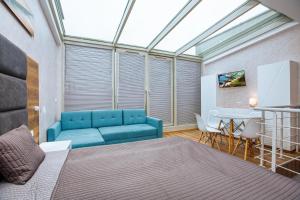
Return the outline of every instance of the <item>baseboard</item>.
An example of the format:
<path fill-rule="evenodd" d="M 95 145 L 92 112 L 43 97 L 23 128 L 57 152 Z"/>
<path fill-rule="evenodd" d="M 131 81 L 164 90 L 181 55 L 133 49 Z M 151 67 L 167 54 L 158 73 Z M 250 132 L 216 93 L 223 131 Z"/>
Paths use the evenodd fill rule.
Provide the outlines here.
<path fill-rule="evenodd" d="M 163 130 L 165 132 L 170 132 L 179 131 L 186 130 L 195 129 L 197 128 L 197 124 L 185 124 L 187 125 L 182 125 L 172 126 L 164 127 Z"/>

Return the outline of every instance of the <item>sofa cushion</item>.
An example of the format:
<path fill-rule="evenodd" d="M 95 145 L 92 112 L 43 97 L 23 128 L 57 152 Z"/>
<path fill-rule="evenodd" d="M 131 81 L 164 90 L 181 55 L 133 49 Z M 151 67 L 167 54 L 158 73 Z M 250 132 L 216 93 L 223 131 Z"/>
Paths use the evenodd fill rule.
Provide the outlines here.
<path fill-rule="evenodd" d="M 91 124 L 92 124 L 91 119 L 91 112 L 89 111 L 79 111 L 75 112 L 63 112 L 61 115 L 61 126 L 62 130 L 82 129 L 86 128 L 90 128 L 92 127 Z"/>
<path fill-rule="evenodd" d="M 100 145 L 105 143 L 103 138 L 98 130 L 99 129 L 89 128 L 87 129 L 82 129 L 70 130 L 62 131 L 56 139 L 57 141 L 70 140 L 72 141 L 72 148 L 76 148 L 93 146 Z"/>
<path fill-rule="evenodd" d="M 92 111 L 92 127 L 95 128 L 111 126 L 118 126 L 122 125 L 122 120 L 123 122 L 122 115 L 122 110 L 100 110 L 98 111 Z"/>
<path fill-rule="evenodd" d="M 146 117 L 145 110 L 143 109 L 127 109 L 123 110 L 123 121 L 124 125 L 139 124 L 145 124 L 146 122 Z"/>
<path fill-rule="evenodd" d="M 125 125 L 121 126 L 105 127 L 99 128 L 99 130 L 103 137 L 105 141 L 119 140 L 131 138 L 135 138 L 149 136 L 157 135 L 157 131 L 154 127 L 147 124 L 136 124 L 132 125 Z"/>

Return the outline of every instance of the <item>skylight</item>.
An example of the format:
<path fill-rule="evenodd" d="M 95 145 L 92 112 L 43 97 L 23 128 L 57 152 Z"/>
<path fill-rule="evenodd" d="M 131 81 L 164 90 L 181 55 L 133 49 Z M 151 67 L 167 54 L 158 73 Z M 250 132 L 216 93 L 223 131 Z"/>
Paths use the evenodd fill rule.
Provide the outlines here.
<path fill-rule="evenodd" d="M 122 16 L 127 4 L 127 0 L 111 0 L 107 1 L 99 0 L 61 0 L 61 3 L 64 15 L 64 19 L 63 21 L 66 32 L 67 35 L 97 39 L 111 42 L 113 39 L 117 30 L 119 24 L 121 20 Z"/>
<path fill-rule="evenodd" d="M 269 10 L 271 10 L 270 9 L 260 4 L 255 7 L 241 16 L 224 27 L 218 31 L 211 35 L 205 40 L 207 40 L 219 34 L 228 30 L 233 27 L 243 23 L 250 19 L 255 17 Z"/>
<path fill-rule="evenodd" d="M 111 43 L 111 45 L 118 48 L 118 44 L 123 44 L 129 48 L 139 47 L 148 51 L 157 50 L 161 52 L 173 53 L 177 56 L 183 54 L 196 56 L 196 49 L 194 45 L 198 42 L 196 46 L 222 33 L 257 16 L 269 10 L 271 10 L 255 1 L 249 2 L 245 0 L 148 0 L 52 0 L 53 1 L 60 2 L 63 13 L 63 27 L 67 36 L 74 36 L 82 38 L 99 40 Z M 227 16 L 227 20 L 236 19 L 226 25 L 221 23 L 223 27 L 206 38 L 202 41 L 194 39 L 212 27 Z M 61 15 L 57 16 L 61 21 Z M 58 10 L 60 5 L 56 5 Z M 61 9 L 57 11 L 61 13 Z M 233 10 L 235 14 L 232 15 Z"/>
<path fill-rule="evenodd" d="M 269 10 L 268 8 L 260 4 L 247 12 L 233 21 L 216 32 L 214 33 L 204 40 L 205 41 L 209 40 L 209 39 L 226 31 L 232 28 L 249 20 Z M 184 53 L 184 54 L 191 55 L 196 55 L 196 49 L 197 48 L 193 47 L 191 48 L 185 52 Z"/>
<path fill-rule="evenodd" d="M 172 19 L 184 6 L 189 0 L 137 0 L 135 3 L 132 11 L 120 38 L 119 43 L 128 44 L 138 46 L 147 47 L 150 43 L 160 32 Z"/>
<path fill-rule="evenodd" d="M 154 48 L 169 51 L 175 51 L 184 45 L 188 42 L 223 18 L 241 5 L 247 1 L 245 0 L 228 0 L 224 1 L 216 0 L 202 0 L 198 6 L 172 31 Z"/>

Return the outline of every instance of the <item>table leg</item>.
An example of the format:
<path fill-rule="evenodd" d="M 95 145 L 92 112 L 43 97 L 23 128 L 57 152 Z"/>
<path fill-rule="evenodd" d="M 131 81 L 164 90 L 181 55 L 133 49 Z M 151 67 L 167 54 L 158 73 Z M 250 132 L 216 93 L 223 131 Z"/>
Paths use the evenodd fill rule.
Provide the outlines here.
<path fill-rule="evenodd" d="M 230 123 L 229 134 L 229 150 L 228 148 L 229 153 L 231 153 L 234 147 L 234 138 L 233 134 L 234 130 L 234 120 L 232 119 L 230 119 Z"/>

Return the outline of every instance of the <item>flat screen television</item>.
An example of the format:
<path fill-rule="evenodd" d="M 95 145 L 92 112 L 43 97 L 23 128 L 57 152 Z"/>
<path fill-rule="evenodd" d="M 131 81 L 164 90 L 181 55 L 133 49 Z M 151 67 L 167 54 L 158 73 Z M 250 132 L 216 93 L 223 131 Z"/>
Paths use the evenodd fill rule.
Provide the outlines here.
<path fill-rule="evenodd" d="M 239 71 L 232 72 L 220 74 L 218 76 L 218 83 L 220 88 L 238 87 L 242 86 L 246 86 L 245 71 L 246 70 L 243 70 Z"/>

